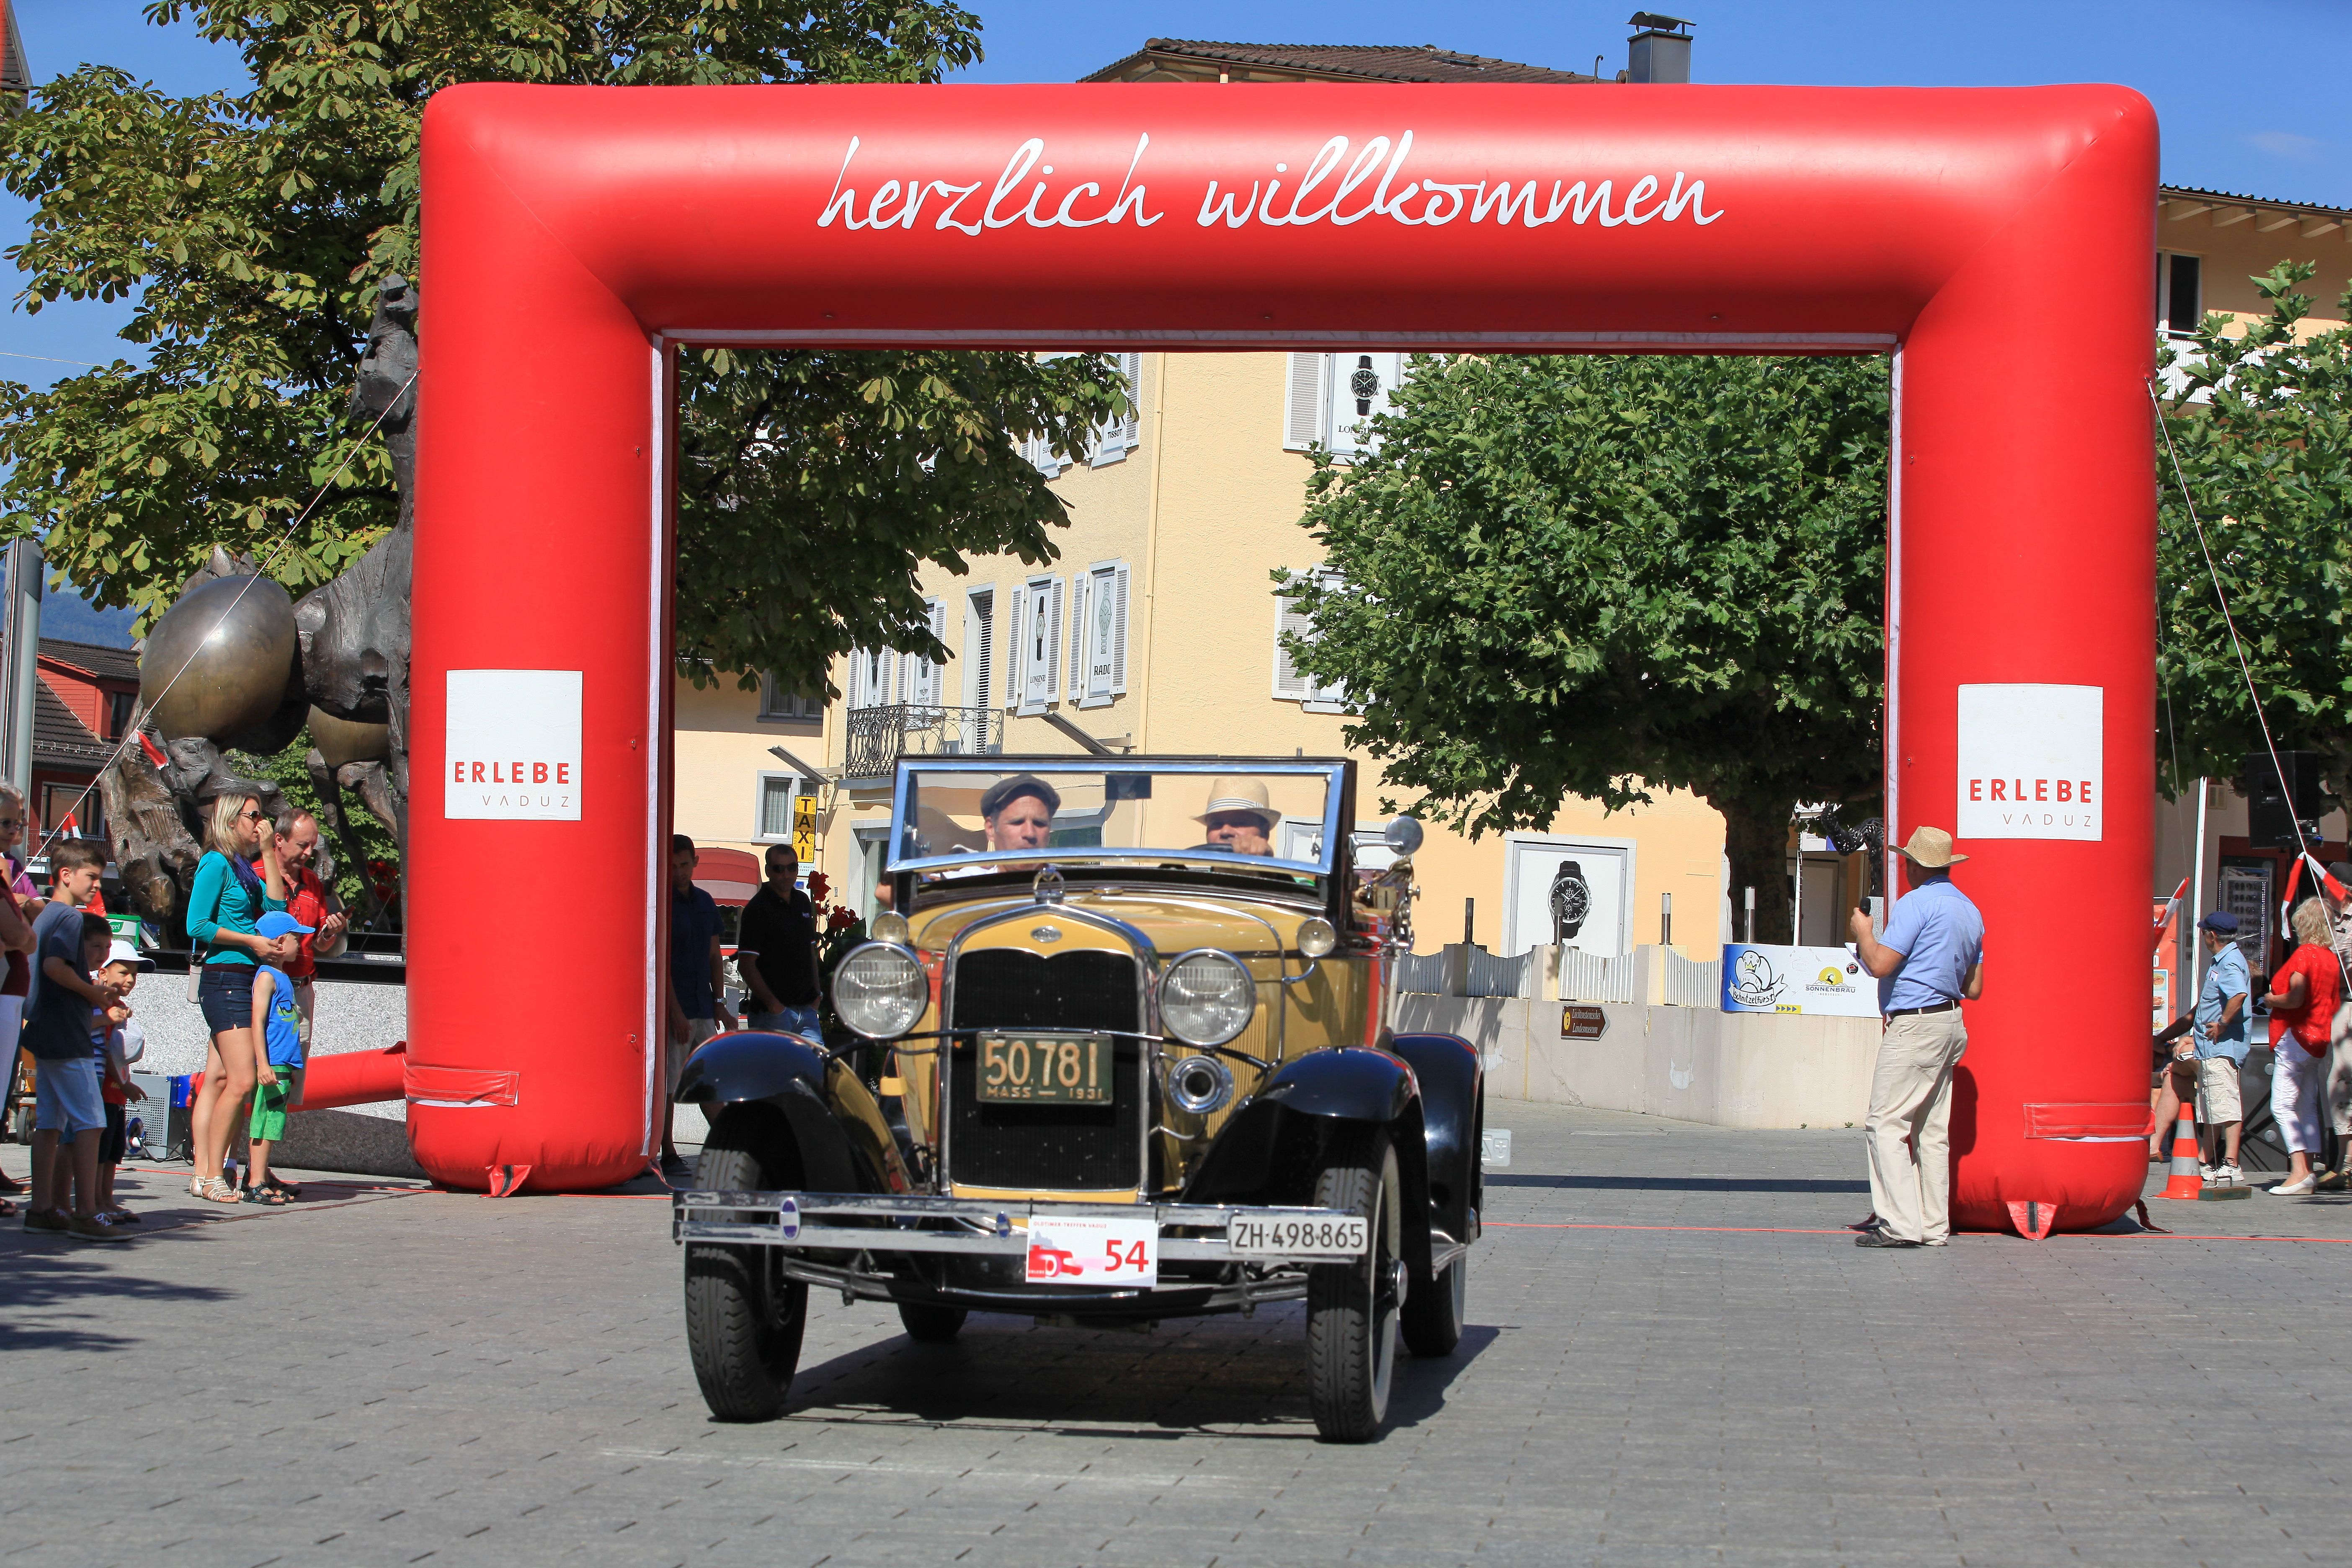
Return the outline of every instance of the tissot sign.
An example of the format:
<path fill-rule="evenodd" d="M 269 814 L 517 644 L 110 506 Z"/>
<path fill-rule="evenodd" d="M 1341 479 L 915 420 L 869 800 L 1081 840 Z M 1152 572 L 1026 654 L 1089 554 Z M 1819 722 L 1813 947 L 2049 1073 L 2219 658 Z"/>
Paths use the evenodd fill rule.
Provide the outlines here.
<path fill-rule="evenodd" d="M 1606 228 L 1683 220 L 1703 227 L 1725 215 L 1706 210 L 1706 183 L 1680 170 L 1598 177 L 1515 170 L 1500 177 L 1440 178 L 1450 172 L 1425 146 L 1415 166 L 1415 132 L 1406 128 L 1394 137 L 1374 133 L 1358 145 L 1347 133 L 1301 144 L 1296 163 L 1279 156 L 1255 169 L 1239 165 L 1194 190 L 1187 183 L 1160 201 L 1151 196 L 1150 133 L 1138 132 L 1122 174 L 1088 168 L 1086 153 L 1056 154 L 1043 136 L 1022 139 L 992 173 L 905 168 L 905 160 L 868 148 L 863 136 L 850 136 L 831 191 L 814 222 L 822 229 L 956 232 L 971 237 L 1010 227 L 1082 229 L 1123 224 L 1145 230 L 1178 212 L 1200 228 L 1349 226 L 1372 217 L 1411 227 L 1442 227 L 1456 221 L 1533 229 L 1560 222 Z"/>
<path fill-rule="evenodd" d="M 2100 840 L 2105 799 L 2103 766 L 2103 689 L 2099 687 L 2016 683 L 1961 685 L 1958 698 L 1958 837 L 1963 839 L 2013 838 Z"/>
<path fill-rule="evenodd" d="M 448 817 L 578 821 L 581 817 L 582 672 L 570 670 L 454 669 L 447 672 L 445 814 Z"/>

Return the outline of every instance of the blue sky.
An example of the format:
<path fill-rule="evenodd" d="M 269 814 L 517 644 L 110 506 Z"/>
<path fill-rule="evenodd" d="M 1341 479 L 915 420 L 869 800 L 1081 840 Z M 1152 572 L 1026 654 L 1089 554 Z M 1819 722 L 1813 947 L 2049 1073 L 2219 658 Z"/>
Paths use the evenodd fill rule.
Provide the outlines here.
<path fill-rule="evenodd" d="M 1965 86 L 2102 80 L 2131 85 L 2154 101 L 2164 126 L 2167 182 L 2352 207 L 2352 97 L 2339 68 L 2352 55 L 2352 5 L 2343 0 L 1995 0 L 1859 4 L 1840 0 L 1681 0 L 1696 16 L 1694 79 L 1706 82 Z M 1265 42 L 1423 43 L 1567 68 L 1615 70 L 1624 64 L 1627 0 L 1454 0 L 1441 8 L 1393 0 L 967 0 L 984 18 L 988 58 L 963 79 L 1067 81 L 1129 53 L 1153 35 Z M 235 52 L 205 44 L 188 25 L 159 29 L 143 23 L 141 0 L 15 0 L 37 80 L 93 60 L 114 64 L 174 94 L 241 89 L 246 79 Z M 14 306 L 14 274 L 0 271 L 9 302 L 0 322 L 0 374 L 41 384 L 77 367 L 19 355 L 86 363 L 137 352 L 113 337 L 127 307 L 60 302 L 30 318 Z M 22 242 L 27 205 L 0 194 L 0 249 Z"/>

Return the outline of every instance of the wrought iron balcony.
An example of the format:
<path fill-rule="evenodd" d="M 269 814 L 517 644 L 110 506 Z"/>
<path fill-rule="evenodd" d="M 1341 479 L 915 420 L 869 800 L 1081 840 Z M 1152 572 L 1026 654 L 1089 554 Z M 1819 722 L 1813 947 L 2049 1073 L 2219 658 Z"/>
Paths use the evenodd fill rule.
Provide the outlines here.
<path fill-rule="evenodd" d="M 976 755 L 997 752 L 1003 744 L 1001 723 L 987 707 L 944 707 L 899 704 L 850 710 L 846 715 L 846 758 L 843 777 L 850 779 L 887 776 L 902 757 Z"/>

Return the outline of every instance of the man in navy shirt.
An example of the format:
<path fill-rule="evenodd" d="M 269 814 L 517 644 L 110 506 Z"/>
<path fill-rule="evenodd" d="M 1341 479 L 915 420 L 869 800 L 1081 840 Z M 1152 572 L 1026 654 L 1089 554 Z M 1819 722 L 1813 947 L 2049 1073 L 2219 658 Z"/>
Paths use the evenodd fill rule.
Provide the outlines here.
<path fill-rule="evenodd" d="M 671 892 L 665 1109 L 661 1161 L 664 1176 L 683 1179 L 688 1173 L 673 1142 L 675 1097 L 688 1056 L 719 1030 L 720 1018 L 731 1026 L 733 1018 L 724 1001 L 723 922 L 714 900 L 692 881 L 699 858 L 690 837 L 674 833 L 669 861 Z"/>
<path fill-rule="evenodd" d="M 1856 910 L 1849 925 L 1862 963 L 1879 980 L 1884 1026 L 1865 1129 L 1875 1225 L 1857 1237 L 1857 1246 L 1895 1248 L 1945 1245 L 1948 1239 L 1949 1128 L 1954 1070 L 1966 1047 L 1960 1003 L 1981 995 L 1984 921 L 1973 903 L 1949 879 L 1950 867 L 1969 858 L 1953 853 L 1948 833 L 1922 826 L 1901 849 L 1909 893 L 1894 904 L 1883 934 L 1874 934 L 1868 914 Z"/>

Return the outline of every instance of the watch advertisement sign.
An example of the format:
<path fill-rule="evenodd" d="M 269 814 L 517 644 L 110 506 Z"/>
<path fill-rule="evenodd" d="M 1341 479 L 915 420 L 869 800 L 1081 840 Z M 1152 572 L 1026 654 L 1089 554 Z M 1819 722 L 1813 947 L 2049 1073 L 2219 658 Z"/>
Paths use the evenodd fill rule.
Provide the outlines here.
<path fill-rule="evenodd" d="M 2011 683 L 1958 686 L 1957 711 L 1958 805 L 1955 835 L 1958 839 L 2044 839 L 2100 840 L 2105 797 L 2103 771 L 2103 688 L 2088 686 Z"/>
<path fill-rule="evenodd" d="M 1629 935 L 1632 847 L 1630 841 L 1574 838 L 1549 835 L 1513 834 L 1507 837 L 1500 956 L 1516 957 L 1537 946 L 1554 945 L 1606 959 L 1631 952 Z M 1481 931 L 1478 941 L 1493 940 Z"/>
<path fill-rule="evenodd" d="M 582 672 L 573 670 L 454 669 L 446 672 L 445 816 L 449 819 L 581 820 Z"/>
<path fill-rule="evenodd" d="M 1721 1012 L 1863 1017 L 1879 1016 L 1877 982 L 1848 948 L 1725 943 L 1722 952 Z"/>

